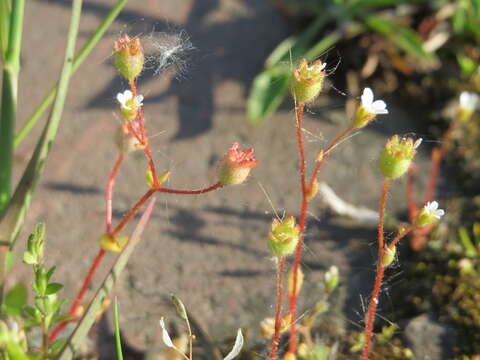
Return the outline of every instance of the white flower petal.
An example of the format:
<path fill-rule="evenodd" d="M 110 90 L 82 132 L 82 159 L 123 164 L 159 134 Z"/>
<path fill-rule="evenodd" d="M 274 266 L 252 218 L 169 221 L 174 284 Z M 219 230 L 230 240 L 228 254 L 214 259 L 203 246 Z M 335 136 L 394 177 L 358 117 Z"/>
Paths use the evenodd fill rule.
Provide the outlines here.
<path fill-rule="evenodd" d="M 439 205 L 437 201 L 433 201 L 432 203 L 431 201 L 430 208 L 430 209 L 434 211 L 437 210 Z"/>
<path fill-rule="evenodd" d="M 162 330 L 162 339 L 166 346 L 170 348 L 176 348 L 171 339 L 166 329 L 163 317 L 162 317 L 159 322 L 160 322 L 160 326 Z"/>
<path fill-rule="evenodd" d="M 235 343 L 232 349 L 229 353 L 224 359 L 225 360 L 231 360 L 235 358 L 240 352 L 243 346 L 244 340 L 243 335 L 241 331 L 241 329 L 238 329 L 236 338 Z"/>
<path fill-rule="evenodd" d="M 372 109 L 375 114 L 388 114 L 388 110 L 386 108 L 387 105 L 386 104 L 383 100 L 377 100 L 373 102 L 371 106 Z"/>
<path fill-rule="evenodd" d="M 440 210 L 436 210 L 433 216 L 438 219 L 439 219 L 445 215 L 445 211 L 442 209 L 438 209 Z"/>
<path fill-rule="evenodd" d="M 372 104 L 374 96 L 373 95 L 373 91 L 369 88 L 365 88 L 361 97 L 362 106 L 363 106 L 368 109 Z"/>

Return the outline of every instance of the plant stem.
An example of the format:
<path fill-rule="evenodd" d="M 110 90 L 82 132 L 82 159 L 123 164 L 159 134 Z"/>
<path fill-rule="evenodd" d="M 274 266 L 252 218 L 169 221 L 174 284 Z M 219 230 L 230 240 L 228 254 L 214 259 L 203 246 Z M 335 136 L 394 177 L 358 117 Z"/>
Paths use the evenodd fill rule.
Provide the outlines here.
<path fill-rule="evenodd" d="M 221 183 L 216 183 L 204 189 L 192 190 L 180 190 L 167 188 L 163 188 L 161 187 L 156 190 L 157 192 L 170 193 L 174 194 L 195 195 L 202 194 L 210 192 L 218 189 L 222 187 Z"/>
<path fill-rule="evenodd" d="M 293 267 L 293 288 L 294 290 L 292 294 L 289 298 L 290 312 L 291 318 L 289 346 L 289 352 L 295 354 L 297 338 L 296 335 L 296 315 L 297 293 L 295 290 L 297 289 L 298 273 L 299 265 L 301 261 L 302 254 L 306 215 L 308 207 L 307 194 L 305 175 L 305 154 L 302 127 L 302 121 L 304 105 L 300 103 L 297 107 L 296 112 L 296 129 L 299 157 L 301 192 L 302 197 L 299 226 L 300 227 L 299 240 L 295 251 L 295 255 Z"/>
<path fill-rule="evenodd" d="M 91 52 L 116 18 L 127 2 L 127 0 L 118 0 L 115 5 L 110 11 L 74 58 L 72 66 L 72 75 L 75 73 Z M 50 91 L 46 97 L 45 97 L 25 123 L 15 137 L 14 146 L 17 147 L 38 121 L 42 115 L 51 104 L 55 98 L 59 84 L 58 82 Z"/>
<path fill-rule="evenodd" d="M 69 310 L 68 314 L 71 318 L 75 315 L 82 300 L 92 281 L 93 277 L 101 262 L 101 261 L 105 254 L 105 250 L 100 249 L 95 259 L 87 273 L 80 290 L 77 295 Z M 55 340 L 60 333 L 71 320 L 72 319 L 67 319 L 59 324 L 52 332 L 48 338 L 48 342 L 50 343 Z"/>
<path fill-rule="evenodd" d="M 65 55 L 58 85 L 58 91 L 49 118 L 37 143 L 35 149 L 10 201 L 8 206 L 0 222 L 0 241 L 8 243 L 9 249 L 12 250 L 15 244 L 15 240 L 19 234 L 29 207 L 38 181 L 42 174 L 60 122 L 67 93 L 72 67 L 72 62 L 78 30 L 82 6 L 82 0 L 73 0 L 70 25 L 67 37 L 67 43 L 65 51 Z M 6 247 L 2 245 L 0 248 L 0 298 L 3 298 L 3 290 L 5 275 L 4 267 L 5 261 Z M 15 3 L 20 3 L 24 0 L 19 0 Z"/>
<path fill-rule="evenodd" d="M 0 167 L 2 170 L 0 173 L 0 219 L 10 200 L 12 184 L 13 154 L 13 144 L 17 110 L 18 78 L 20 70 L 21 39 L 22 35 L 25 0 L 12 1 L 12 7 L 10 15 L 10 26 L 8 35 L 8 45 L 5 54 L 5 61 L 3 65 L 2 94 L 0 108 L 0 142 L 2 150 L 0 152 Z"/>
<path fill-rule="evenodd" d="M 115 229 L 112 231 L 111 236 L 115 238 L 118 234 L 128 222 L 136 213 L 145 202 L 154 194 L 155 190 L 151 189 L 149 189 L 134 205 L 122 219 Z"/>
<path fill-rule="evenodd" d="M 393 240 L 388 244 L 387 248 L 391 250 L 397 245 L 399 241 L 413 231 L 415 228 L 414 226 L 410 226 L 410 227 L 406 229 L 401 233 L 397 234 Z"/>
<path fill-rule="evenodd" d="M 367 317 L 367 321 L 364 334 L 365 334 L 365 342 L 362 354 L 360 360 L 368 360 L 372 342 L 374 321 L 376 313 L 376 309 L 379 302 L 379 295 L 383 278 L 385 268 L 382 263 L 385 252 L 384 241 L 384 228 L 385 206 L 390 180 L 391 179 L 385 178 L 383 184 L 379 207 L 379 219 L 377 241 L 378 239 L 378 253 L 376 277 L 372 293 Z"/>
<path fill-rule="evenodd" d="M 282 285 L 284 268 L 285 262 L 285 256 L 280 256 L 277 260 L 277 301 L 275 317 L 275 321 L 274 336 L 272 342 L 271 352 L 268 360 L 275 360 L 277 352 L 280 338 L 280 334 L 282 318 L 282 302 L 283 292 Z"/>
<path fill-rule="evenodd" d="M 105 214 L 106 218 L 106 234 L 110 233 L 112 221 L 112 194 L 116 176 L 121 165 L 124 159 L 124 155 L 120 154 L 115 163 L 108 180 L 106 194 L 106 210 Z"/>

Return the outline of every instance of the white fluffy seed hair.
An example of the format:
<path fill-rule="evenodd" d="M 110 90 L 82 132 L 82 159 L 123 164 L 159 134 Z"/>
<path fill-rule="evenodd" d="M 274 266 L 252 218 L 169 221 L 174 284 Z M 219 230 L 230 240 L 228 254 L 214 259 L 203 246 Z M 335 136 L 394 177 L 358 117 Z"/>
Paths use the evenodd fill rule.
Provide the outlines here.
<path fill-rule="evenodd" d="M 177 73 L 177 76 L 181 76 L 186 69 L 188 64 L 188 59 L 191 52 L 195 50 L 186 31 L 182 30 L 178 31 L 156 32 L 153 31 L 142 37 L 142 41 L 146 55 L 146 67 L 152 69 L 153 69 L 155 76 L 171 68 L 174 68 Z"/>

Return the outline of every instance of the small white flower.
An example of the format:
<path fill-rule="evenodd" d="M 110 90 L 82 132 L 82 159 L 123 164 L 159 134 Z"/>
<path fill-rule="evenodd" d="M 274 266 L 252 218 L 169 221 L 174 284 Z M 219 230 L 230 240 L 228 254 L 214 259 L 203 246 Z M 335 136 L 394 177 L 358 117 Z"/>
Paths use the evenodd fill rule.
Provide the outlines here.
<path fill-rule="evenodd" d="M 144 99 L 143 95 L 138 95 L 134 97 L 133 96 L 132 92 L 130 90 L 126 90 L 122 93 L 118 93 L 116 99 L 117 97 L 117 101 L 121 104 L 121 108 L 125 109 L 126 110 L 132 110 L 133 108 L 137 108 L 142 106 L 143 104 L 143 99 Z"/>
<path fill-rule="evenodd" d="M 387 106 L 385 102 L 383 100 L 379 100 L 373 101 L 374 97 L 374 95 L 371 89 L 369 88 L 365 88 L 361 97 L 362 107 L 367 111 L 372 114 L 388 114 L 388 111 L 386 107 Z"/>
<path fill-rule="evenodd" d="M 445 215 L 445 211 L 442 209 L 438 209 L 439 204 L 438 203 L 437 201 L 432 201 L 434 202 L 427 202 L 427 203 L 424 207 L 424 211 L 427 216 L 437 218 L 435 219 L 440 219 L 441 217 Z"/>
<path fill-rule="evenodd" d="M 473 112 L 479 105 L 480 100 L 479 96 L 475 93 L 464 91 L 460 94 L 460 107 L 465 110 Z"/>

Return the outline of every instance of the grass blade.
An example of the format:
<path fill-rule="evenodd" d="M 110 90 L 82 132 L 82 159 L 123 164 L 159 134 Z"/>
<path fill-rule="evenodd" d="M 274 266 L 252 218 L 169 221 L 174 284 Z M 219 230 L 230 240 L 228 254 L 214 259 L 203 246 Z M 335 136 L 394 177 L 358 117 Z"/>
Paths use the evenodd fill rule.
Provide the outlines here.
<path fill-rule="evenodd" d="M 65 100 L 72 71 L 72 62 L 79 25 L 82 5 L 82 0 L 74 0 L 72 6 L 72 12 L 67 44 L 65 52 L 65 57 L 60 77 L 57 95 L 54 102 L 51 113 L 36 147 L 11 200 L 0 223 L 0 299 L 3 298 L 3 289 L 5 273 L 4 265 L 6 254 L 9 249 L 13 248 L 15 240 L 24 221 L 26 212 L 30 204 L 35 187 L 42 173 L 56 134 L 63 110 Z"/>
<path fill-rule="evenodd" d="M 119 360 L 123 360 L 123 354 L 121 342 L 120 331 L 119 320 L 118 309 L 118 305 L 117 298 L 115 298 L 114 303 L 114 319 L 115 335 L 115 339 L 117 354 L 117 359 Z"/>
<path fill-rule="evenodd" d="M 115 6 L 110 11 L 82 48 L 74 58 L 72 68 L 72 74 L 75 73 L 94 48 L 121 11 L 127 2 L 127 0 L 118 0 Z M 54 99 L 58 88 L 58 82 L 50 91 L 46 97 L 45 97 L 22 127 L 15 137 L 14 142 L 14 147 L 17 147 L 22 142 L 25 137 L 35 125 L 46 110 L 50 106 Z"/>
<path fill-rule="evenodd" d="M 10 199 L 12 186 L 11 182 L 13 163 L 13 143 L 16 120 L 17 106 L 18 78 L 20 67 L 21 39 L 22 35 L 25 0 L 15 0 L 10 13 L 8 36 L 8 44 L 4 57 L 2 87 L 2 95 L 0 107 L 0 142 L 2 150 L 0 152 L 0 167 L 2 170 L 0 173 L 0 218 L 8 205 Z M 5 38 L 6 23 L 0 26 L 2 32 L 1 36 Z M 4 0 L 0 0 L 2 7 L 7 7 L 8 3 Z M 1 15 L 2 20 L 6 15 Z"/>
<path fill-rule="evenodd" d="M 0 0 L 0 59 L 3 64 L 8 46 L 8 42 L 10 22 L 10 10 L 11 12 L 10 0 Z"/>
<path fill-rule="evenodd" d="M 83 341 L 95 321 L 96 315 L 100 310 L 103 302 L 108 296 L 126 265 L 136 246 L 139 242 L 140 238 L 152 212 L 155 202 L 155 198 L 152 198 L 137 225 L 128 243 L 117 259 L 112 268 L 102 283 L 99 289 L 92 300 L 85 313 L 72 334 L 58 356 L 56 360 L 71 360 L 75 354 L 75 350 Z"/>

